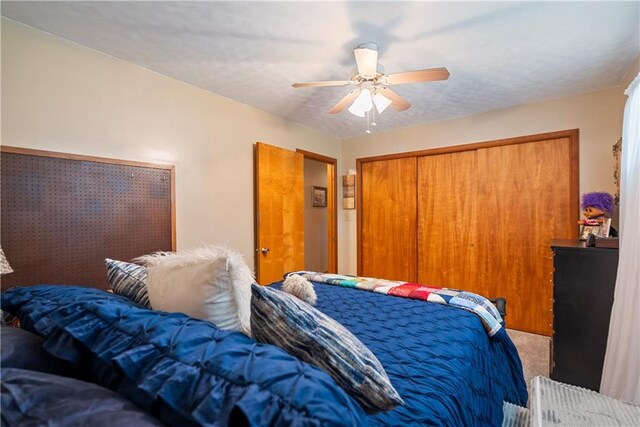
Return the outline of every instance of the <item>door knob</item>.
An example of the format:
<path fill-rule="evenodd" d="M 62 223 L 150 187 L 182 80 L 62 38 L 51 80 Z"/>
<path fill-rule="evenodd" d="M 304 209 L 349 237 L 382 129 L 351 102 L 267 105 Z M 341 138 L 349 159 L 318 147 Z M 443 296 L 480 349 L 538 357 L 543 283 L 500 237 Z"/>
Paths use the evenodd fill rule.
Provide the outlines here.
<path fill-rule="evenodd" d="M 267 255 L 270 251 L 270 249 L 268 248 L 263 248 L 265 247 L 261 248 L 261 251 L 263 255 Z"/>

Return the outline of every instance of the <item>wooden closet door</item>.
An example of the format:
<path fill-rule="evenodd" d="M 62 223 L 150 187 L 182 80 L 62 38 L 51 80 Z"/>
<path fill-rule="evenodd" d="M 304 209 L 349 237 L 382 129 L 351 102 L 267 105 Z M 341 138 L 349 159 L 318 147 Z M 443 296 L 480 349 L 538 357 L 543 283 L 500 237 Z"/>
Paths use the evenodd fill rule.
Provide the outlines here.
<path fill-rule="evenodd" d="M 417 237 L 416 188 L 416 157 L 362 163 L 359 175 L 361 180 L 360 206 L 361 224 L 358 253 L 358 274 L 363 276 L 416 282 L 417 265 L 416 241 Z"/>
<path fill-rule="evenodd" d="M 572 238 L 577 228 L 571 189 L 571 143 L 569 137 L 553 140 L 539 141 L 477 150 L 478 192 L 477 212 L 478 224 L 478 281 L 486 296 L 503 296 L 507 298 L 507 323 L 510 328 L 541 334 L 552 335 L 552 277 L 553 271 L 550 244 L 552 238 Z"/>
<path fill-rule="evenodd" d="M 482 294 L 483 290 L 477 285 L 477 254 L 476 249 L 478 216 L 477 209 L 477 182 L 476 151 L 461 152 L 418 157 L 418 282 L 427 285 L 460 289 Z"/>

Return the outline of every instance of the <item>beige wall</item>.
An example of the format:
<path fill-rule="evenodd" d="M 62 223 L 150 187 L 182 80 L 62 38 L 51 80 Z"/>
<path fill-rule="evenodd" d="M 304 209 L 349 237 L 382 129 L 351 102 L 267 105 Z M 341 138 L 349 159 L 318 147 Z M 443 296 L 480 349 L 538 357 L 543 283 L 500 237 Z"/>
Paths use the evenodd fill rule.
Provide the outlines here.
<path fill-rule="evenodd" d="M 327 187 L 328 183 L 327 168 L 328 164 L 310 159 L 304 159 L 304 189 L 305 199 L 304 203 L 305 217 L 305 244 L 304 248 L 305 256 L 305 270 L 324 272 L 328 269 L 328 207 L 312 207 L 312 186 Z"/>
<path fill-rule="evenodd" d="M 367 135 L 343 141 L 342 168 L 339 173 L 345 173 L 348 168 L 355 168 L 357 158 L 393 153 L 464 144 L 533 134 L 578 128 L 580 132 L 580 157 L 579 161 L 580 179 L 580 193 L 600 190 L 614 193 L 612 145 L 621 137 L 623 111 L 626 98 L 623 93 L 631 74 L 637 74 L 638 60 L 618 87 L 591 93 L 534 104 L 523 105 L 476 115 L 382 133 Z M 339 245 L 340 249 L 340 269 L 342 273 L 357 274 L 356 244 L 356 211 L 342 211 Z M 395 114 L 390 111 L 384 114 Z"/>
<path fill-rule="evenodd" d="M 613 190 L 611 145 L 620 137 L 625 88 L 638 71 L 638 60 L 617 88 L 537 104 L 525 105 L 437 123 L 340 141 L 319 132 L 106 55 L 19 24 L 2 19 L 2 144 L 48 150 L 171 164 L 177 165 L 177 227 L 179 248 L 188 248 L 204 243 L 225 243 L 241 251 L 249 263 L 253 258 L 253 142 L 262 141 L 290 149 L 300 148 L 338 158 L 338 176 L 355 167 L 355 158 L 394 152 L 408 151 L 574 128 L 580 128 L 580 191 Z M 356 234 L 355 211 L 342 211 L 339 220 L 339 272 L 356 273 Z"/>
<path fill-rule="evenodd" d="M 341 153 L 340 141 L 308 128 L 195 87 L 8 20 L 2 19 L 2 144 L 56 151 L 134 160 L 175 164 L 177 172 L 177 236 L 179 248 L 188 248 L 204 243 L 224 243 L 240 251 L 249 262 L 253 263 L 253 143 L 260 141 L 291 149 L 300 148 L 339 158 Z"/>

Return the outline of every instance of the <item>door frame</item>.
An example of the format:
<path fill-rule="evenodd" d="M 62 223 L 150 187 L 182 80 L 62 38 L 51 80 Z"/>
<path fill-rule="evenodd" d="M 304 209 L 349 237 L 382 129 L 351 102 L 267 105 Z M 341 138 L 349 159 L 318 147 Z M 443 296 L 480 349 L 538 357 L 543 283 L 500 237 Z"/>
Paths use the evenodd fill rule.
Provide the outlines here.
<path fill-rule="evenodd" d="M 328 179 L 327 187 L 328 191 L 327 197 L 328 221 L 327 227 L 328 233 L 328 273 L 337 273 L 338 269 L 337 219 L 337 159 L 316 153 L 296 148 L 296 152 L 301 153 L 305 159 L 313 160 L 330 165 L 332 165 L 333 173 L 327 175 Z"/>
<path fill-rule="evenodd" d="M 489 141 L 429 149 L 361 158 L 356 159 L 356 188 L 357 236 L 356 240 L 357 246 L 357 274 L 361 276 L 362 260 L 362 237 L 361 233 L 362 221 L 362 163 L 411 157 L 420 157 L 481 149 L 555 139 L 570 138 L 570 162 L 569 166 L 570 172 L 570 217 L 577 223 L 579 215 L 579 176 L 578 172 L 579 162 L 579 130 L 575 129 L 565 130 Z M 574 227 L 572 238 L 578 239 L 578 228 Z"/>

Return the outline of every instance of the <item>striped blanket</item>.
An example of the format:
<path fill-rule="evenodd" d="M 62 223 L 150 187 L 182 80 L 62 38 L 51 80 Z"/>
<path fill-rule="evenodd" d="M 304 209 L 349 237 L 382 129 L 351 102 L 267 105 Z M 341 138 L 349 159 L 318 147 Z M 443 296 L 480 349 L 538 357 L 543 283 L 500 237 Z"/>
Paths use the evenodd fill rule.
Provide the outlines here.
<path fill-rule="evenodd" d="M 445 288 L 428 287 L 419 284 L 363 277 L 321 273 L 305 271 L 287 273 L 284 278 L 294 274 L 299 275 L 310 281 L 358 289 L 405 298 L 421 300 L 452 306 L 472 312 L 479 317 L 489 337 L 499 338 L 504 332 L 502 319 L 496 307 L 487 299 L 479 295 L 469 292 Z"/>

